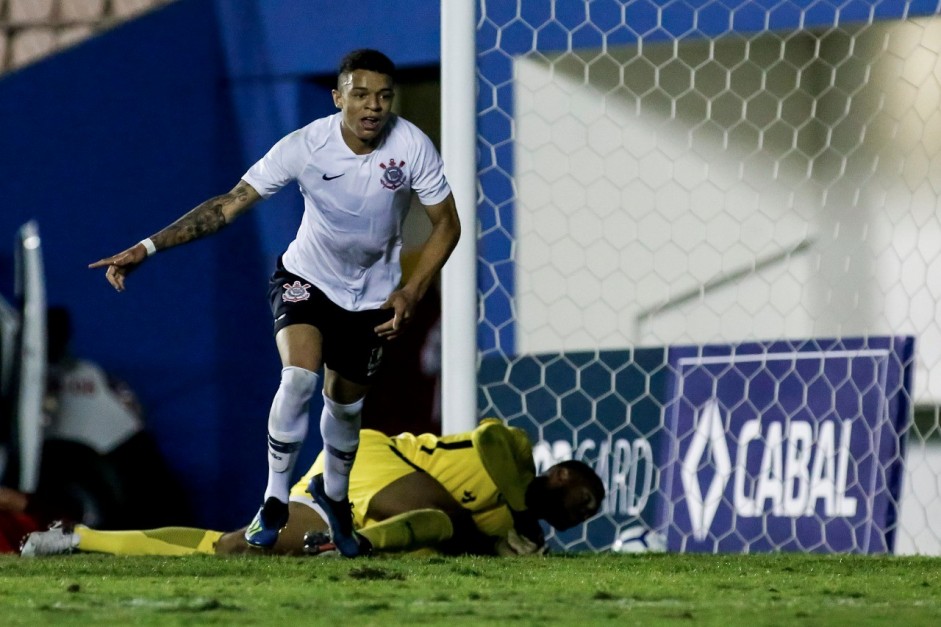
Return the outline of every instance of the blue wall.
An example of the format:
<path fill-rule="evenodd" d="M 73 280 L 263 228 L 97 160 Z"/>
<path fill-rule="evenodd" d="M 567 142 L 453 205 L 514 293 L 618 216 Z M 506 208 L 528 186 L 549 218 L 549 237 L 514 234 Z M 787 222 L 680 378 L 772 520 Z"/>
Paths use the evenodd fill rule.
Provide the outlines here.
<path fill-rule="evenodd" d="M 170 464 L 190 490 L 186 496 L 197 515 L 191 523 L 227 528 L 246 523 L 259 503 L 265 480 L 264 434 L 270 400 L 277 387 L 280 367 L 271 334 L 265 291 L 273 260 L 293 237 L 302 207 L 298 193 L 286 190 L 213 238 L 160 254 L 130 277 L 127 292 L 117 295 L 87 263 L 120 250 L 158 230 L 206 198 L 231 189 L 244 171 L 282 135 L 333 109 L 328 91 L 307 81 L 308 76 L 332 74 L 342 54 L 355 47 L 379 46 L 403 66 L 437 64 L 439 56 L 437 4 L 408 0 L 391 3 L 367 0 L 357 5 L 357 20 L 349 20 L 345 5 L 324 1 L 183 0 L 0 80 L 0 290 L 8 295 L 13 272 L 11 253 L 16 229 L 29 218 L 38 220 L 43 240 L 49 301 L 71 307 L 75 326 L 75 353 L 96 360 L 136 389 L 148 413 L 148 422 Z M 307 454 L 320 447 L 313 436 Z M 399 35 L 408 30 L 408 47 Z"/>

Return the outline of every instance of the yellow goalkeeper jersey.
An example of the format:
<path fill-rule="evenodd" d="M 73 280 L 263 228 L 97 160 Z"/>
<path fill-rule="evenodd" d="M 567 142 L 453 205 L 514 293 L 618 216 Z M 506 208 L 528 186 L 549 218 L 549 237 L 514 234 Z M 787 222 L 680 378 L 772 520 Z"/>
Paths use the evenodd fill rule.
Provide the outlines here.
<path fill-rule="evenodd" d="M 508 507 L 518 511 L 525 510 L 525 489 L 536 475 L 530 439 L 522 429 L 506 426 L 498 419 L 485 419 L 474 431 L 450 436 L 402 434 L 390 438 L 393 447 L 406 460 L 438 480 L 462 506 L 471 511 L 479 529 L 487 535 L 503 535 L 514 526 Z"/>
<path fill-rule="evenodd" d="M 474 431 L 441 437 L 428 433 L 417 435 L 407 433 L 391 436 L 369 429 L 360 430 L 359 447 L 350 477 L 349 497 L 353 507 L 353 524 L 357 529 L 376 521 L 368 517 L 369 503 L 377 493 L 400 477 L 420 469 L 438 480 L 462 506 L 471 512 L 478 529 L 490 536 L 503 536 L 513 527 L 513 518 L 509 508 L 519 511 L 526 509 L 526 488 L 536 475 L 531 443 L 524 430 L 507 426 L 495 418 L 487 418 Z M 291 489 L 291 499 L 309 504 L 313 502 L 307 492 L 307 485 L 311 477 L 323 471 L 324 461 L 322 452 L 307 472 Z"/>
<path fill-rule="evenodd" d="M 476 525 L 486 535 L 503 536 L 514 526 L 509 507 L 519 512 L 525 509 L 525 490 L 536 475 L 531 442 L 523 430 L 507 426 L 499 419 L 485 419 L 474 431 L 448 436 L 404 433 L 391 437 L 377 431 L 365 429 L 360 432 L 360 446 L 350 476 L 349 497 L 353 507 L 354 525 L 358 528 L 377 521 L 368 519 L 369 503 L 374 495 L 399 478 L 418 469 L 427 473 L 441 483 L 458 502 L 472 513 Z M 311 477 L 323 471 L 323 452 L 308 471 L 295 485 L 291 492 L 291 499 L 308 503 L 312 502 L 306 488 Z"/>

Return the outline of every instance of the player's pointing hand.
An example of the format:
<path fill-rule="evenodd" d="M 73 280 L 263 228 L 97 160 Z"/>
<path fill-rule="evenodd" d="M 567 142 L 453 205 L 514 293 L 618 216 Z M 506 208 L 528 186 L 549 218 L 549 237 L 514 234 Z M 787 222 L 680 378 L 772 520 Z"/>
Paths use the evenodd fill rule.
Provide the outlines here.
<path fill-rule="evenodd" d="M 125 277 L 145 260 L 148 256 L 147 251 L 142 243 L 138 243 L 122 252 L 92 263 L 88 267 L 92 269 L 106 267 L 105 277 L 112 286 L 119 292 L 125 291 Z"/>

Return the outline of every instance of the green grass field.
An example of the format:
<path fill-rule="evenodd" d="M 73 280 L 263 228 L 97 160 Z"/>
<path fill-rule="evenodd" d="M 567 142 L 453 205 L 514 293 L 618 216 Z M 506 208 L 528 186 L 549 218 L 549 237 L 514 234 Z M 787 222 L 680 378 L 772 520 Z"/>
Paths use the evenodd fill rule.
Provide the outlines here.
<path fill-rule="evenodd" d="M 941 558 L 786 555 L 578 555 L 518 559 L 382 557 L 363 560 L 245 557 L 134 558 L 82 555 L 38 559 L 0 558 L 0 624 L 281 624 L 389 625 L 403 624 L 622 625 L 697 624 L 730 625 L 941 625 Z"/>

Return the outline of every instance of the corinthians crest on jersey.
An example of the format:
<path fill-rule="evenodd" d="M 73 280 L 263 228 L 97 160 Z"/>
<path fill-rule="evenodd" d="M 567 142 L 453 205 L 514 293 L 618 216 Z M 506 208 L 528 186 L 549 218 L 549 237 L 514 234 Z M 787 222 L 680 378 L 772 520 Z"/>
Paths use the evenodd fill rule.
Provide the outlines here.
<path fill-rule="evenodd" d="M 388 163 L 380 162 L 380 166 L 384 171 L 380 181 L 383 187 L 394 191 L 403 185 L 406 181 L 406 175 L 402 168 L 406 165 L 404 161 L 398 161 L 393 157 Z"/>

